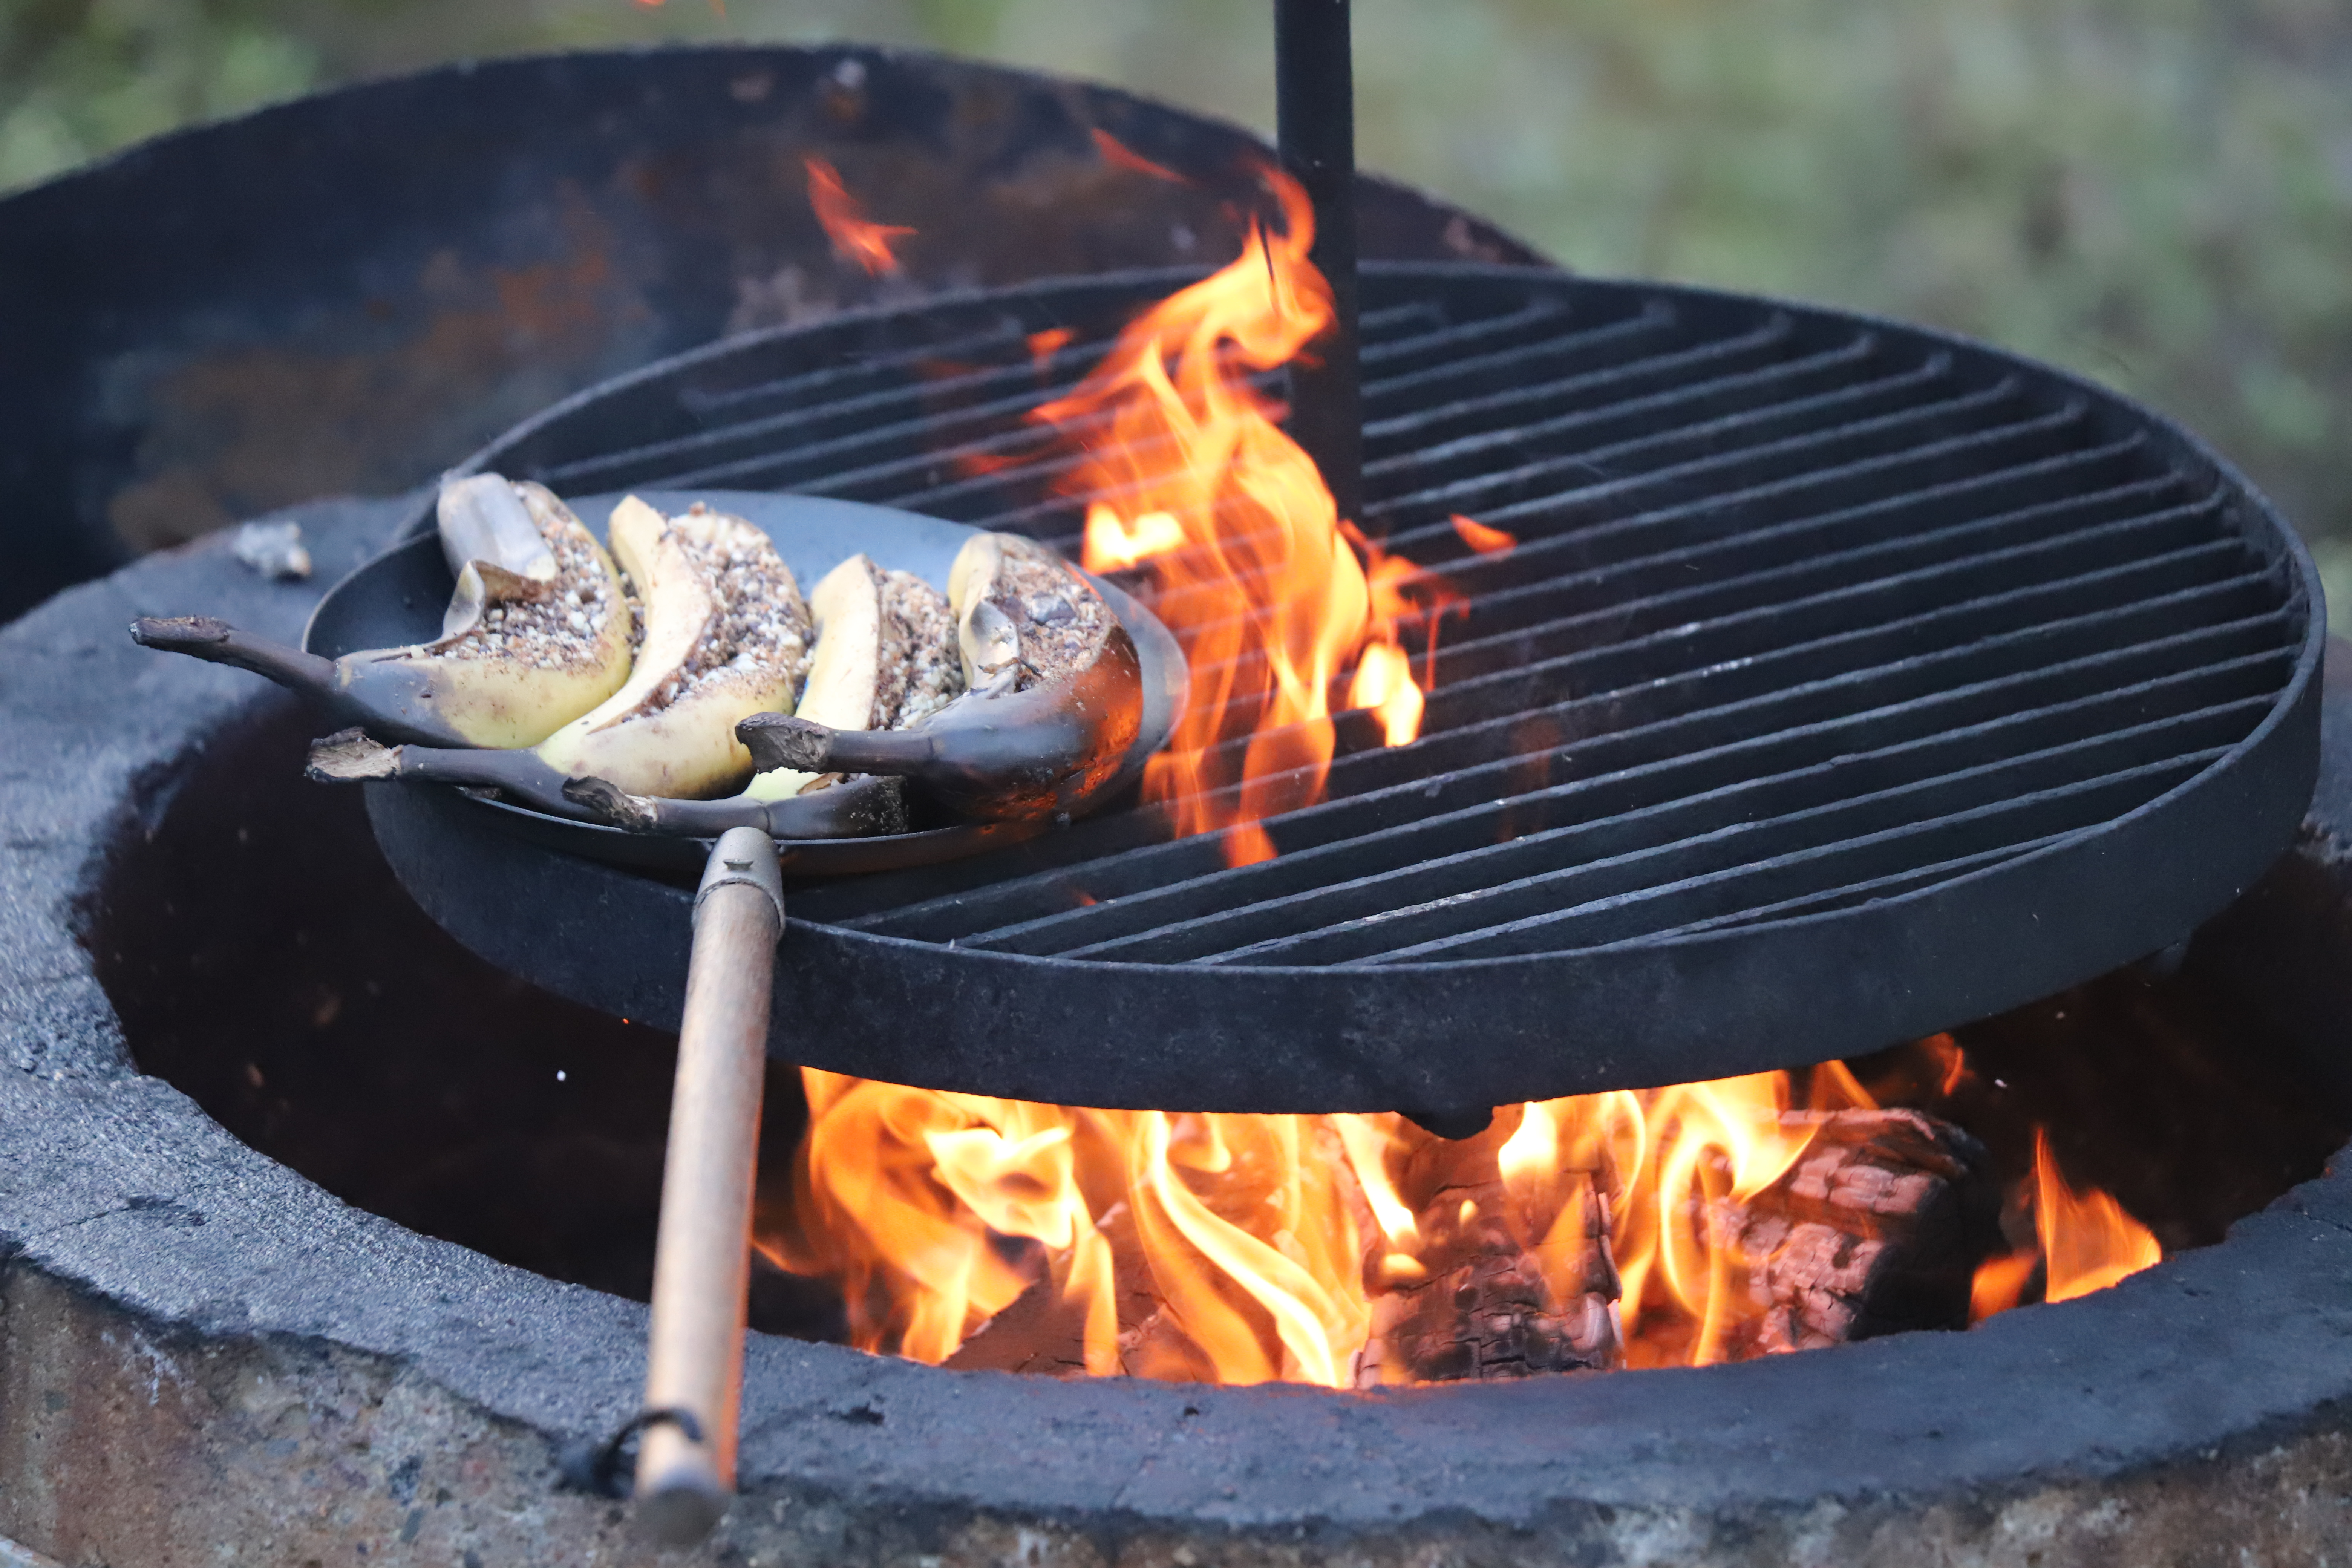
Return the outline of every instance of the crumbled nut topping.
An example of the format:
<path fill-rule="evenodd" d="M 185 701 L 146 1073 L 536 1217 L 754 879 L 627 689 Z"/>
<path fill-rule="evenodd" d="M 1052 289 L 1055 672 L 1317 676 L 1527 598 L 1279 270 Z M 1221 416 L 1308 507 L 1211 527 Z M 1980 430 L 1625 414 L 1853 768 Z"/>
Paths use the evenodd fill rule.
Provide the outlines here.
<path fill-rule="evenodd" d="M 1023 689 L 1065 678 L 1089 666 L 1108 636 L 1113 618 L 1094 588 L 1065 563 L 1048 554 L 1007 547 L 989 600 L 1013 621 L 1018 633 L 1023 666 L 1014 689 Z"/>
<path fill-rule="evenodd" d="M 795 581 L 766 534 L 745 520 L 706 510 L 698 503 L 688 516 L 672 521 L 686 549 L 712 582 L 718 611 L 710 634 L 694 651 L 679 673 L 648 698 L 647 708 L 663 707 L 711 682 L 740 676 L 766 685 L 780 678 L 796 693 L 803 684 L 810 660 L 811 617 Z"/>
<path fill-rule="evenodd" d="M 436 656 L 457 660 L 504 660 L 551 671 L 593 665 L 612 609 L 608 579 L 597 558 L 595 542 L 567 510 L 530 505 L 529 510 L 555 555 L 559 573 L 549 593 L 538 600 L 512 600 L 490 605 L 474 628 L 432 647 Z"/>
<path fill-rule="evenodd" d="M 881 664 L 876 695 L 876 728 L 904 729 L 939 710 L 963 690 L 964 679 L 949 600 L 940 591 L 912 574 L 898 570 L 881 573 Z"/>

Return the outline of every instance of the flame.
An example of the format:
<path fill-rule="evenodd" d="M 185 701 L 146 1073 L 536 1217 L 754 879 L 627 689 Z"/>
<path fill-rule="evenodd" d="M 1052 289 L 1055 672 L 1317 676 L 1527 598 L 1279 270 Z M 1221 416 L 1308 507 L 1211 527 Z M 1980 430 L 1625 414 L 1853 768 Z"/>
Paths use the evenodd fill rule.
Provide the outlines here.
<path fill-rule="evenodd" d="M 1917 1048 L 1927 1055 L 1940 1070 L 1939 1093 L 1948 1098 L 1956 1092 L 1969 1071 L 1963 1051 L 1948 1033 L 1939 1033 L 1916 1042 Z"/>
<path fill-rule="evenodd" d="M 2020 1305 L 2026 1289 L 2041 1260 L 2038 1249 L 2029 1248 L 1987 1259 L 1975 1272 L 1972 1279 L 1969 1321 L 1971 1324 Z"/>
<path fill-rule="evenodd" d="M 795 1229 L 761 1237 L 761 1247 L 779 1266 L 839 1281 L 857 1346 L 938 1363 L 1025 1290 L 1050 1296 L 1067 1312 L 1087 1371 L 1244 1383 L 1280 1380 L 1351 1386 L 1379 1290 L 1426 1278 L 1424 1230 L 1395 1173 L 1433 1141 L 1397 1115 L 1261 1116 L 1090 1110 L 898 1088 L 803 1069 L 813 1116 L 795 1172 Z M 1669 1330 L 1654 1360 L 1719 1361 L 1738 1321 L 1753 1311 L 1720 1226 L 1723 1205 L 1750 1197 L 1783 1174 L 1811 1141 L 1811 1126 L 1790 1119 L 1787 1075 L 1769 1074 L 1639 1093 L 1624 1091 L 1507 1108 L 1486 1138 L 1512 1203 L 1511 1222 L 1564 1293 L 1580 1273 L 1592 1194 L 1624 1187 L 1610 1229 L 1624 1281 L 1622 1313 L 1629 1332 L 1653 1319 Z M 1154 1323 L 1120 1326 L 1120 1302 L 1139 1290 L 1160 1306 Z M 1026 1268 L 1008 1243 L 1034 1244 Z"/>
<path fill-rule="evenodd" d="M 890 247 L 893 240 L 915 235 L 914 228 L 872 223 L 866 218 L 862 205 L 848 193 L 834 165 L 822 157 L 811 155 L 803 160 L 808 176 L 807 191 L 811 206 L 838 256 L 859 265 L 871 276 L 897 276 L 902 269 Z"/>
<path fill-rule="evenodd" d="M 1022 1297 L 1060 1326 L 1067 1365 L 1086 1372 L 1238 1384 L 1281 1380 L 1347 1388 L 1364 1380 L 1380 1297 L 1459 1263 L 1433 1252 L 1445 1233 L 1499 1217 L 1563 1302 L 1585 1287 L 1591 1231 L 1605 1232 L 1622 1288 L 1617 1306 L 1628 1365 L 1706 1364 L 1749 1352 L 1765 1302 L 1752 1290 L 1735 1226 L 1744 1205 L 1800 1165 L 1827 1110 L 1875 1109 L 1872 1093 L 1844 1063 L 1825 1063 L 1800 1082 L 1782 1072 L 1504 1107 L 1480 1137 L 1449 1145 L 1395 1115 L 1260 1116 L 1086 1110 L 901 1088 L 803 1069 L 812 1117 L 797 1160 L 790 1222 L 764 1229 L 758 1245 L 780 1267 L 835 1280 L 844 1292 L 854 1344 L 937 1363 Z M 1979 1266 L 1971 1290 L 1970 1322 L 2019 1305 L 2045 1265 L 2053 1302 L 2097 1289 L 2158 1260 L 2156 1240 L 2105 1194 L 2067 1186 L 2037 1129 L 2034 1171 L 2017 1197 L 2035 1211 L 2037 1243 Z M 1486 1188 L 1449 1176 L 1484 1161 L 1500 1180 L 1505 1213 L 1482 1212 Z M 1915 1045 L 1920 1064 L 1946 1070 L 1960 1048 L 1942 1036 Z"/>
<path fill-rule="evenodd" d="M 1171 512 L 1162 511 L 1145 512 L 1129 521 L 1107 506 L 1098 503 L 1089 509 L 1085 537 L 1085 561 L 1088 570 L 1102 573 L 1124 570 L 1181 547 L 1185 540 L 1182 525 Z"/>
<path fill-rule="evenodd" d="M 1297 183 L 1267 172 L 1282 222 L 1252 224 L 1236 261 L 1146 310 L 1125 329 L 1100 364 L 1070 394 L 1036 410 L 1034 418 L 1058 427 L 1084 456 L 1065 483 L 1093 497 L 1086 525 L 1084 563 L 1096 573 L 1145 569 L 1150 603 L 1183 645 L 1191 668 L 1192 697 L 1179 731 L 1145 773 L 1147 797 L 1169 803 L 1178 833 L 1224 832 L 1228 862 L 1247 865 L 1276 853 L 1263 819 L 1319 799 L 1336 742 L 1331 703 L 1337 683 L 1349 678 L 1348 701 L 1376 710 L 1391 745 L 1417 736 L 1423 703 L 1396 635 L 1412 565 L 1351 543 L 1314 463 L 1276 423 L 1281 411 L 1249 378 L 1290 362 L 1331 322 L 1330 289 L 1308 261 L 1312 210 Z"/>
<path fill-rule="evenodd" d="M 1112 165 L 1163 181 L 1188 185 L 1193 183 L 1184 175 L 1136 153 L 1106 130 L 1097 127 L 1091 130 L 1091 136 L 1100 156 Z"/>
<path fill-rule="evenodd" d="M 1505 531 L 1490 527 L 1461 514 L 1454 514 L 1449 519 L 1457 534 L 1469 548 L 1480 554 L 1497 553 L 1514 549 L 1517 542 L 1516 536 Z"/>
<path fill-rule="evenodd" d="M 1054 355 L 1076 338 L 1076 330 L 1066 326 L 1043 330 L 1028 335 L 1026 342 L 1034 367 L 1041 375 L 1045 373 Z"/>
<path fill-rule="evenodd" d="M 1385 743 L 1391 747 L 1408 744 L 1418 735 L 1425 701 L 1422 689 L 1412 678 L 1410 659 L 1393 642 L 1382 641 L 1368 645 L 1360 658 L 1357 672 L 1349 689 L 1349 706 L 1375 710 L 1381 719 Z"/>
<path fill-rule="evenodd" d="M 1032 1288 L 1051 1292 L 1077 1313 L 1087 1371 L 1202 1377 L 1234 1384 L 1283 1379 L 1346 1387 L 1370 1318 L 1344 1155 L 1323 1119 L 1089 1110 L 899 1088 L 803 1068 L 812 1120 L 795 1170 L 795 1227 L 761 1234 L 760 1247 L 779 1267 L 837 1279 L 845 1291 L 854 1344 L 933 1363 L 947 1359 L 971 1331 Z M 1162 1343 L 1138 1351 L 1121 1343 L 1117 1304 L 1124 1282 L 1105 1226 L 1114 1221 L 1131 1229 L 1167 1323 Z M 1052 1257 L 1045 1268 L 1025 1273 L 1008 1260 L 1004 1241 L 1033 1242 Z"/>
<path fill-rule="evenodd" d="M 1624 1287 L 1621 1306 L 1628 1336 L 1638 1336 L 1646 1320 L 1660 1312 L 1684 1321 L 1686 1363 L 1706 1364 L 1724 1359 L 1733 1331 L 1755 1308 L 1738 1275 L 1738 1254 L 1723 1226 L 1727 1207 L 1764 1190 L 1791 1167 L 1813 1140 L 1814 1125 L 1789 1118 L 1791 1087 L 1787 1074 L 1771 1073 L 1667 1088 L 1641 1096 L 1643 1158 L 1633 1166 L 1617 1261 Z"/>
<path fill-rule="evenodd" d="M 2104 1289 L 2161 1260 L 2163 1251 L 2151 1232 L 2132 1218 L 2110 1194 L 2095 1189 L 2077 1190 L 2066 1182 L 2050 1151 L 2045 1130 L 2036 1128 L 2034 1214 L 2037 1237 L 2048 1270 L 2043 1300 L 2056 1303 Z"/>

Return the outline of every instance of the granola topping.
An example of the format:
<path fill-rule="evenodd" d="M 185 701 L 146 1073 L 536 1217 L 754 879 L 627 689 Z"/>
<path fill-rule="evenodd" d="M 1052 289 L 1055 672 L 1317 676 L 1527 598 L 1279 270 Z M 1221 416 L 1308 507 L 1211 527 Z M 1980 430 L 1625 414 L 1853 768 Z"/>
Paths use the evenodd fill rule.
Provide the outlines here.
<path fill-rule="evenodd" d="M 876 729 L 897 729 L 910 726 L 938 711 L 962 691 L 965 682 L 949 601 L 939 590 L 910 574 L 893 570 L 881 573 L 882 660 L 875 703 Z"/>
<path fill-rule="evenodd" d="M 533 508 L 530 514 L 556 556 L 559 571 L 553 588 L 539 600 L 514 600 L 490 605 L 474 628 L 432 647 L 436 656 L 455 660 L 499 659 L 550 670 L 591 665 L 612 612 L 606 575 L 597 560 L 593 542 L 568 514 Z"/>
<path fill-rule="evenodd" d="M 1111 626 L 1109 612 L 1093 588 L 1060 560 L 1008 550 L 989 595 L 991 602 L 1015 623 L 1024 667 L 1017 677 L 1016 690 L 1048 683 L 1087 668 L 1099 649 Z"/>
<path fill-rule="evenodd" d="M 764 532 L 743 520 L 707 510 L 698 504 L 685 517 L 673 521 L 686 548 L 712 582 L 719 608 L 717 624 L 677 675 L 649 698 L 651 707 L 665 705 L 709 682 L 737 674 L 767 679 L 781 672 L 796 695 L 805 679 L 810 658 L 810 616 L 793 577 Z"/>

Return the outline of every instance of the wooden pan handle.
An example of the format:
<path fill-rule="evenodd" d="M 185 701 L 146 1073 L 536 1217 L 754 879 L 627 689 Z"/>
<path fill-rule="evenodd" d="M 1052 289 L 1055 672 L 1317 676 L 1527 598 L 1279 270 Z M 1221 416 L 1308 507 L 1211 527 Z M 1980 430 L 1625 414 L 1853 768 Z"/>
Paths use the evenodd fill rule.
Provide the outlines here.
<path fill-rule="evenodd" d="M 762 830 L 735 827 L 720 837 L 709 858 L 698 900 L 667 1150 L 652 1299 L 645 1409 L 688 1414 L 696 1433 L 676 1419 L 656 1420 L 645 1431 L 635 1474 L 635 1506 L 640 1528 L 660 1545 L 683 1546 L 702 1540 L 722 1513 L 733 1487 L 749 1279 L 750 1228 L 775 950 L 782 931 L 782 901 L 775 843 Z"/>

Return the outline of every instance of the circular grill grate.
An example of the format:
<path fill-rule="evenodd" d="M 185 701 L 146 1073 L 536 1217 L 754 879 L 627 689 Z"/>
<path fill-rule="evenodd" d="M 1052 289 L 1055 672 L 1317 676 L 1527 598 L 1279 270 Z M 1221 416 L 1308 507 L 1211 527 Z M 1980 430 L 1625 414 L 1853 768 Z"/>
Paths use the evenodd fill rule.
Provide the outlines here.
<path fill-rule="evenodd" d="M 806 889 L 792 911 L 866 956 L 950 948 L 1016 1012 L 1022 986 L 1058 986 L 1066 1010 L 1078 973 L 1202 1018 L 1194 1032 L 1245 1110 L 1244 1081 L 1334 1072 L 1382 1030 L 1492 1026 L 1501 1054 L 1575 1022 L 1651 1065 L 1470 1068 L 1460 1094 L 1428 1081 L 1403 1103 L 1469 1103 L 1860 1050 L 2022 1001 L 2173 941 L 2251 879 L 2294 830 L 2315 766 L 2316 592 L 2308 561 L 2268 505 L 2188 435 L 2106 392 L 1986 348 L 1913 328 L 1751 299 L 1513 268 L 1387 265 L 1363 277 L 1368 532 L 1448 579 L 1467 603 L 1444 623 L 1422 740 L 1389 749 L 1367 714 L 1343 717 L 1325 800 L 1270 822 L 1276 859 L 1231 869 L 1213 838 L 1172 839 L 1158 809 L 1136 805 L 983 859 Z M 1155 273 L 994 292 L 729 342 L 620 380 L 551 410 L 475 460 L 575 494 L 625 488 L 790 489 L 866 500 L 1075 544 L 1087 498 L 1058 492 L 1069 458 L 1027 411 L 1077 381 L 1132 311 L 1186 279 Z M 1302 971 L 1336 974 L 1321 1021 L 1268 1022 L 1291 992 L 1234 984 L 1249 971 L 1297 984 Z M 1252 1029 L 1300 1038 L 1302 1056 L 1281 1073 L 1242 1061 Z M 1512 552 L 1474 556 L 1448 521 L 1459 512 L 1518 537 Z"/>

